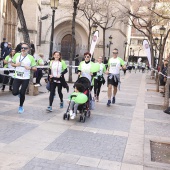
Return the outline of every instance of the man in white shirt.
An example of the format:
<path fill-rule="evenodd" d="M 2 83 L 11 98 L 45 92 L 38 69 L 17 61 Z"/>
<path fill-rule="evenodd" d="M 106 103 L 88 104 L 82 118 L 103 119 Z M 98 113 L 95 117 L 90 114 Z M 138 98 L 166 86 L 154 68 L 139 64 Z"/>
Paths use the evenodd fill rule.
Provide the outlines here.
<path fill-rule="evenodd" d="M 120 81 L 120 68 L 126 69 L 126 67 L 124 61 L 119 57 L 118 56 L 118 49 L 115 48 L 113 51 L 113 57 L 109 59 L 108 64 L 107 72 L 106 72 L 108 75 L 108 99 L 107 106 L 110 106 L 111 102 L 111 96 L 112 98 L 112 104 L 116 103 L 115 102 L 115 98 L 117 91 L 117 86 L 119 85 Z M 112 86 L 114 87 L 113 90 L 113 98 L 112 95 Z"/>

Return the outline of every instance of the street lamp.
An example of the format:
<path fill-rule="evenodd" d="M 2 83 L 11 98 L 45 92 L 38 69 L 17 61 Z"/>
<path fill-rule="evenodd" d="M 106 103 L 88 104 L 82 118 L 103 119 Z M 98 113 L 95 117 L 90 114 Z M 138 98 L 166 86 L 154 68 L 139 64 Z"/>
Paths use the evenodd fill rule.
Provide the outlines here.
<path fill-rule="evenodd" d="M 98 25 L 95 23 L 93 23 L 92 28 L 92 34 L 94 34 L 96 32 Z"/>
<path fill-rule="evenodd" d="M 125 62 L 126 52 L 126 48 L 128 43 L 126 41 L 124 44 L 125 48 L 124 53 L 124 60 Z"/>
<path fill-rule="evenodd" d="M 161 63 L 160 60 L 161 62 L 160 58 L 161 60 L 163 56 L 161 55 L 163 55 L 162 52 L 162 39 L 164 34 L 165 34 L 166 29 L 162 24 L 162 27 L 160 27 L 159 31 L 160 29 L 160 34 L 161 38 L 160 41 L 159 54 L 158 65 L 160 66 Z"/>
<path fill-rule="evenodd" d="M 51 31 L 50 46 L 49 59 L 53 58 L 52 57 L 53 43 L 54 29 L 54 25 L 55 15 L 55 11 L 58 7 L 59 3 L 59 0 L 50 0 L 50 6 L 52 10 L 52 14 L 53 12 L 52 17 L 52 24 Z"/>
<path fill-rule="evenodd" d="M 153 46 L 155 46 L 155 56 L 154 59 L 155 57 L 154 65 L 156 69 L 157 67 L 158 62 L 157 53 L 157 48 L 159 40 L 156 36 L 156 38 L 154 40 Z"/>
<path fill-rule="evenodd" d="M 110 48 L 113 43 L 112 42 L 112 38 L 113 38 L 111 34 L 109 37 L 109 44 L 107 44 L 107 48 L 109 48 L 108 58 L 110 58 Z"/>

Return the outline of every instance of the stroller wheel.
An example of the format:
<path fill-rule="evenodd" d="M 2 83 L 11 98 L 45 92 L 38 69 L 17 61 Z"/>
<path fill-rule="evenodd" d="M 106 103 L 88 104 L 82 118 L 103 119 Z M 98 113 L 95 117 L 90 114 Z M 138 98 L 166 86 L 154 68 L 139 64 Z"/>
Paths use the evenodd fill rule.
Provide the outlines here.
<path fill-rule="evenodd" d="M 83 116 L 81 114 L 80 117 L 79 121 L 81 122 L 83 120 Z"/>
<path fill-rule="evenodd" d="M 91 114 L 90 110 L 88 110 L 86 116 L 87 114 L 88 119 L 89 118 Z"/>
<path fill-rule="evenodd" d="M 64 121 L 67 117 L 67 113 L 64 113 L 63 118 Z"/>
<path fill-rule="evenodd" d="M 70 114 L 67 115 L 67 120 L 71 119 L 70 118 Z"/>
<path fill-rule="evenodd" d="M 83 118 L 82 121 L 84 123 L 86 119 L 86 117 L 85 116 L 81 117 Z"/>

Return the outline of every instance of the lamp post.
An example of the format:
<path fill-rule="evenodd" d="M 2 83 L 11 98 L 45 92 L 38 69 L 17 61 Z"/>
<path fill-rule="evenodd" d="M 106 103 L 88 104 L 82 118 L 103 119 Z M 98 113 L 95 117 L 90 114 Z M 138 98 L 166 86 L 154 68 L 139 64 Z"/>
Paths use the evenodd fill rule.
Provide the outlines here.
<path fill-rule="evenodd" d="M 159 67 L 161 64 L 161 60 L 159 59 L 162 59 L 163 55 L 162 57 L 163 53 L 162 55 L 162 39 L 164 34 L 166 30 L 167 29 L 163 26 L 158 30 L 160 30 L 160 34 L 161 38 L 160 41 L 159 54 L 158 63 Z"/>
<path fill-rule="evenodd" d="M 126 54 L 126 48 L 128 43 L 126 41 L 124 44 L 125 48 L 124 53 L 124 60 L 125 62 Z"/>
<path fill-rule="evenodd" d="M 96 23 L 93 23 L 92 28 L 92 34 L 93 36 L 96 31 L 98 26 Z"/>
<path fill-rule="evenodd" d="M 158 61 L 157 54 L 157 47 L 159 40 L 157 37 L 154 39 L 154 44 L 153 44 L 155 47 L 155 63 L 154 65 L 157 69 L 158 63 L 157 59 Z"/>
<path fill-rule="evenodd" d="M 113 45 L 112 40 L 112 36 L 110 34 L 109 39 L 109 44 L 107 44 L 107 48 L 109 48 L 108 59 L 110 58 L 110 50 L 112 43 Z"/>
<path fill-rule="evenodd" d="M 128 60 L 129 63 L 129 58 L 131 59 L 132 53 L 132 46 L 130 49 L 130 53 Z"/>
<path fill-rule="evenodd" d="M 52 57 L 53 43 L 54 30 L 54 26 L 55 14 L 55 10 L 58 8 L 59 0 L 50 0 L 50 4 L 52 11 L 53 15 L 52 13 L 52 18 L 51 33 L 50 44 L 49 59 L 53 58 Z"/>

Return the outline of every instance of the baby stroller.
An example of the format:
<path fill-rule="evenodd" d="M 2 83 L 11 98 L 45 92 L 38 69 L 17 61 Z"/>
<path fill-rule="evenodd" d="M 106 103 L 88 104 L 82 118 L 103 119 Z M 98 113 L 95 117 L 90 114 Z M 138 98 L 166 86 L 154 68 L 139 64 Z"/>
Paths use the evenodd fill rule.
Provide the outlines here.
<path fill-rule="evenodd" d="M 86 117 L 90 117 L 91 112 L 90 111 L 91 94 L 90 92 L 91 84 L 89 80 L 86 77 L 82 77 L 78 79 L 75 83 L 75 84 L 78 83 L 82 84 L 84 88 L 84 94 L 86 94 L 88 98 L 87 102 L 83 104 L 80 104 L 78 107 L 78 111 L 80 112 L 80 116 L 79 121 L 84 123 L 86 119 Z M 63 117 L 64 121 L 65 119 L 69 120 L 70 118 L 69 107 L 70 109 L 70 101 L 66 112 L 67 113 L 64 113 Z M 76 114 L 77 116 L 77 113 Z"/>

